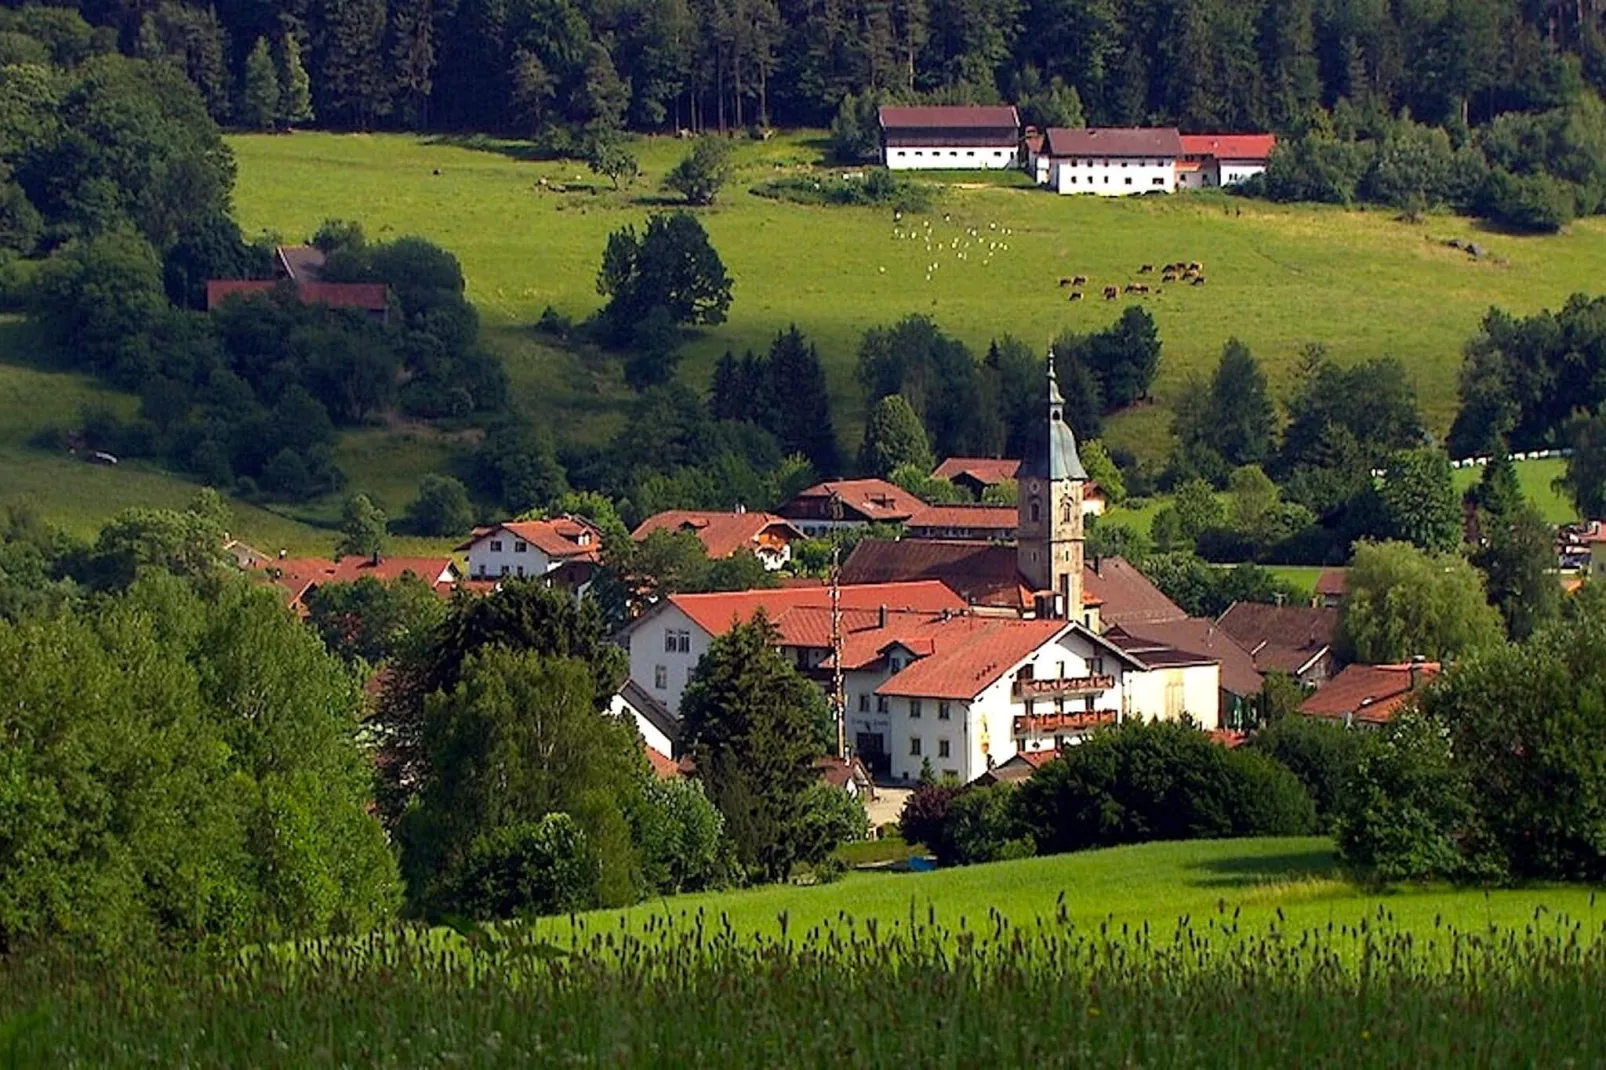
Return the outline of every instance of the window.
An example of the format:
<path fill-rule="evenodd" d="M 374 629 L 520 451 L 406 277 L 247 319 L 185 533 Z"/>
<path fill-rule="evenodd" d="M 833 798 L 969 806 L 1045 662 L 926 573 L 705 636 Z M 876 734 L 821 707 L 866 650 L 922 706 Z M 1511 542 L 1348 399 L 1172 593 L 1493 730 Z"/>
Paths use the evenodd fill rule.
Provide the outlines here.
<path fill-rule="evenodd" d="M 692 678 L 695 670 L 695 666 L 688 666 L 685 671 L 685 681 L 687 686 L 691 685 Z"/>
<path fill-rule="evenodd" d="M 950 745 L 950 741 L 946 738 L 938 740 L 938 758 L 947 758 L 951 756 Z"/>
<path fill-rule="evenodd" d="M 1109 184 L 1110 180 L 1110 176 L 1106 174 L 1103 177 L 1103 184 Z"/>
<path fill-rule="evenodd" d="M 917 149 L 913 154 L 917 157 L 923 157 L 923 152 Z"/>
<path fill-rule="evenodd" d="M 885 696 L 877 696 L 876 703 L 876 713 L 889 713 L 889 699 Z"/>
<path fill-rule="evenodd" d="M 655 665 L 654 670 L 654 688 L 661 691 L 667 688 L 668 684 L 668 671 L 666 666 L 662 665 Z"/>
<path fill-rule="evenodd" d="M 516 573 L 519 578 L 525 578 L 525 566 L 521 564 L 517 566 Z"/>
<path fill-rule="evenodd" d="M 911 756 L 920 756 L 922 753 L 922 741 L 920 737 L 911 737 L 910 744 L 910 750 L 909 752 Z"/>
<path fill-rule="evenodd" d="M 581 531 L 577 538 L 577 544 L 583 546 L 589 545 L 591 541 L 591 534 L 585 531 Z"/>
<path fill-rule="evenodd" d="M 959 155 L 958 150 L 950 150 L 950 157 L 958 157 Z"/>
<path fill-rule="evenodd" d="M 1087 696 L 1084 700 L 1084 712 L 1091 713 L 1095 711 L 1095 696 Z"/>
<path fill-rule="evenodd" d="M 1062 660 L 1057 663 L 1057 678 L 1062 679 L 1066 678 L 1066 673 L 1067 663 Z"/>
<path fill-rule="evenodd" d="M 682 629 L 666 629 L 664 648 L 665 652 L 673 653 L 677 652 L 684 653 L 690 653 L 690 631 Z"/>
<path fill-rule="evenodd" d="M 1068 497 L 1062 504 L 1062 523 L 1070 523 L 1074 521 L 1074 504 Z"/>
<path fill-rule="evenodd" d="M 974 157 L 976 153 L 972 150 L 967 150 L 966 155 L 968 157 Z"/>
<path fill-rule="evenodd" d="M 1125 185 L 1130 186 L 1134 185 L 1134 181 L 1132 177 L 1128 177 L 1124 179 Z"/>
<path fill-rule="evenodd" d="M 1035 499 L 1030 502 L 1030 519 L 1032 523 L 1036 523 L 1040 522 L 1040 503 Z"/>
<path fill-rule="evenodd" d="M 909 699 L 909 715 L 911 719 L 919 719 L 922 715 L 922 703 L 920 699 Z"/>
<path fill-rule="evenodd" d="M 678 636 L 678 651 L 684 653 L 689 653 L 690 649 L 690 633 L 686 630 L 681 630 Z"/>
<path fill-rule="evenodd" d="M 506 564 L 502 564 L 500 567 L 500 575 L 505 576 L 509 575 L 511 570 L 510 566 Z"/>
<path fill-rule="evenodd" d="M 1071 175 L 1069 179 L 1069 184 L 1075 185 L 1078 181 L 1076 175 Z"/>
<path fill-rule="evenodd" d="M 938 720 L 950 720 L 950 703 L 946 701 L 942 701 L 938 703 Z"/>
<path fill-rule="evenodd" d="M 666 629 L 664 635 L 664 652 L 674 653 L 676 649 L 676 632 L 670 629 Z"/>
<path fill-rule="evenodd" d="M 1163 188 L 1164 182 L 1163 177 L 1156 177 L 1152 179 L 1152 185 L 1157 186 L 1162 186 Z"/>
<path fill-rule="evenodd" d="M 498 553 L 502 551 L 503 547 L 503 544 L 501 540 L 492 540 L 490 543 L 490 551 Z"/>
<path fill-rule="evenodd" d="M 528 544 L 522 540 L 516 540 L 514 544 L 514 553 L 523 553 L 527 552 Z"/>
<path fill-rule="evenodd" d="M 861 693 L 859 696 L 858 707 L 860 713 L 868 713 L 870 709 L 870 695 L 867 693 Z"/>
<path fill-rule="evenodd" d="M 889 659 L 890 666 L 893 673 L 901 672 L 905 666 L 905 662 L 900 656 L 892 655 Z"/>

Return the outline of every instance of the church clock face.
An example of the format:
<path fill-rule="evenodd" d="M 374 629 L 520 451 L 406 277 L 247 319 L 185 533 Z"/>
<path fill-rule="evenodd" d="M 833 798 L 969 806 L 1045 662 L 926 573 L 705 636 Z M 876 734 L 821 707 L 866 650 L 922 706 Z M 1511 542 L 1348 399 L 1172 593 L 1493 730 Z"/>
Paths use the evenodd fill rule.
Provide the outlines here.
<path fill-rule="evenodd" d="M 1036 495 L 1040 490 L 1040 486 L 1037 480 L 1033 479 L 1029 484 L 1029 492 Z"/>

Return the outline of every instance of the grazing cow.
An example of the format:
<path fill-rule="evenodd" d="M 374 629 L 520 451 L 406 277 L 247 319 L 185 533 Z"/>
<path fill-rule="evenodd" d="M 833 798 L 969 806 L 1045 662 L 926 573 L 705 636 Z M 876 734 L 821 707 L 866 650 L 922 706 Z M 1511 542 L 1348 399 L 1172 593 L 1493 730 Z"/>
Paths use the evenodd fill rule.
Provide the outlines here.
<path fill-rule="evenodd" d="M 1119 291 L 1117 287 L 1113 286 L 1106 286 L 1103 291 L 1103 295 L 1106 300 L 1115 300 L 1119 295 Z"/>
<path fill-rule="evenodd" d="M 1142 274 L 1147 274 L 1152 273 L 1154 269 L 1152 264 L 1144 264 L 1140 266 L 1139 273 Z"/>
<path fill-rule="evenodd" d="M 1199 262 L 1190 262 L 1187 266 L 1189 271 L 1197 273 L 1203 270 L 1203 265 Z"/>
<path fill-rule="evenodd" d="M 1072 285 L 1075 287 L 1081 287 L 1086 285 L 1089 279 L 1084 275 L 1077 275 L 1072 280 Z"/>
<path fill-rule="evenodd" d="M 1206 284 L 1206 278 L 1202 275 L 1198 275 L 1192 279 L 1191 285 L 1196 286 L 1201 286 Z"/>
<path fill-rule="evenodd" d="M 1069 301 L 1079 301 L 1083 299 L 1083 293 L 1078 290 L 1073 290 L 1069 296 Z"/>
<path fill-rule="evenodd" d="M 1064 288 L 1072 285 L 1072 279 L 1065 277 L 1061 277 L 1058 283 L 1059 287 Z"/>
<path fill-rule="evenodd" d="M 1162 275 L 1162 281 L 1165 283 L 1174 283 L 1177 279 L 1177 274 L 1168 268 Z"/>

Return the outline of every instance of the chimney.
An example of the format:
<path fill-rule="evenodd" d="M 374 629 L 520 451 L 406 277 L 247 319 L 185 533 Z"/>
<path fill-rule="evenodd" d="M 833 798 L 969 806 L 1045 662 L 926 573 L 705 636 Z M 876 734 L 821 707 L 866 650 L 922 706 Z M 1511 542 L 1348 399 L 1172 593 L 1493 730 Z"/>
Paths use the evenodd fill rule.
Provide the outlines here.
<path fill-rule="evenodd" d="M 375 567 L 379 566 L 382 560 L 382 556 L 380 551 L 377 549 L 371 554 L 371 564 Z"/>
<path fill-rule="evenodd" d="M 878 612 L 878 629 L 885 629 L 888 624 L 888 612 L 886 604 L 880 604 Z"/>
<path fill-rule="evenodd" d="M 1424 683 L 1426 659 L 1423 655 L 1416 655 L 1411 658 L 1409 668 L 1409 689 L 1414 692 L 1420 689 Z"/>
<path fill-rule="evenodd" d="M 1102 555 L 1095 555 L 1093 559 L 1093 570 L 1096 575 L 1102 576 Z"/>

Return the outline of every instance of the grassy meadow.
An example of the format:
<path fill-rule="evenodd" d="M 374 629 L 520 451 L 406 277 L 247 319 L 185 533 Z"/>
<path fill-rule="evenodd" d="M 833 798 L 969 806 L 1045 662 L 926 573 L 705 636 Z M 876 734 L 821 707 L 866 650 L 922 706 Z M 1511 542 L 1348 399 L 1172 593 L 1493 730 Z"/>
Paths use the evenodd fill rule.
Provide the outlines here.
<path fill-rule="evenodd" d="M 1606 1055 L 1606 1027 L 1597 1010 L 1606 982 L 1606 930 L 1587 889 L 1555 887 L 1496 893 L 1420 889 L 1371 896 L 1339 879 L 1327 840 L 1299 839 L 1150 845 L 927 874 L 859 874 L 833 885 L 681 898 L 653 909 L 456 932 L 411 928 L 224 960 L 166 958 L 121 970 L 19 957 L 0 976 L 0 1039 L 17 1065 L 581 1065 L 684 1066 L 715 1059 L 736 1066 L 1164 1065 L 1391 1066 L 1597 1065 Z"/>
<path fill-rule="evenodd" d="M 1524 313 L 1555 306 L 1591 280 L 1606 253 L 1606 220 L 1580 221 L 1565 236 L 1526 238 L 1487 233 L 1474 221 L 1444 215 L 1407 225 L 1388 212 L 1279 206 L 1209 195 L 1098 200 L 954 178 L 932 210 L 897 227 L 887 209 L 802 206 L 753 196 L 747 188 L 778 173 L 819 164 L 823 147 L 817 135 L 737 143 L 738 173 L 715 207 L 699 212 L 735 281 L 730 319 L 692 344 L 684 374 L 701 385 L 725 348 L 762 347 L 780 329 L 797 322 L 822 349 L 844 439 L 856 439 L 863 408 L 853 376 L 857 343 L 864 329 L 923 312 L 978 349 L 1005 332 L 1043 346 L 1061 329 L 1092 330 L 1111 322 L 1125 302 L 1069 302 L 1057 279 L 1085 273 L 1093 288 L 1135 280 L 1139 265 L 1187 258 L 1206 264 L 1205 287 L 1171 287 L 1147 300 L 1166 344 L 1153 407 L 1123 415 L 1112 423 L 1110 438 L 1150 454 L 1164 454 L 1168 406 L 1192 374 L 1208 371 L 1227 337 L 1238 335 L 1254 349 L 1279 389 L 1286 389 L 1304 344 L 1321 341 L 1342 361 L 1394 354 L 1412 368 L 1429 422 L 1442 433 L 1453 416 L 1461 347 L 1491 304 Z M 541 161 L 521 142 L 299 133 L 231 138 L 239 164 L 237 210 L 245 231 L 303 240 L 325 217 L 357 218 L 376 239 L 417 232 L 453 250 L 463 261 L 470 293 L 508 362 L 525 407 L 552 417 L 558 433 L 593 440 L 615 428 L 622 385 L 613 366 L 548 345 L 527 329 L 547 305 L 578 319 L 600 307 L 594 277 L 608 233 L 665 205 L 657 184 L 686 148 L 674 138 L 637 141 L 644 176 L 633 188 L 617 193 L 574 161 Z M 1479 262 L 1441 244 L 1450 237 L 1474 238 L 1492 253 Z"/>

